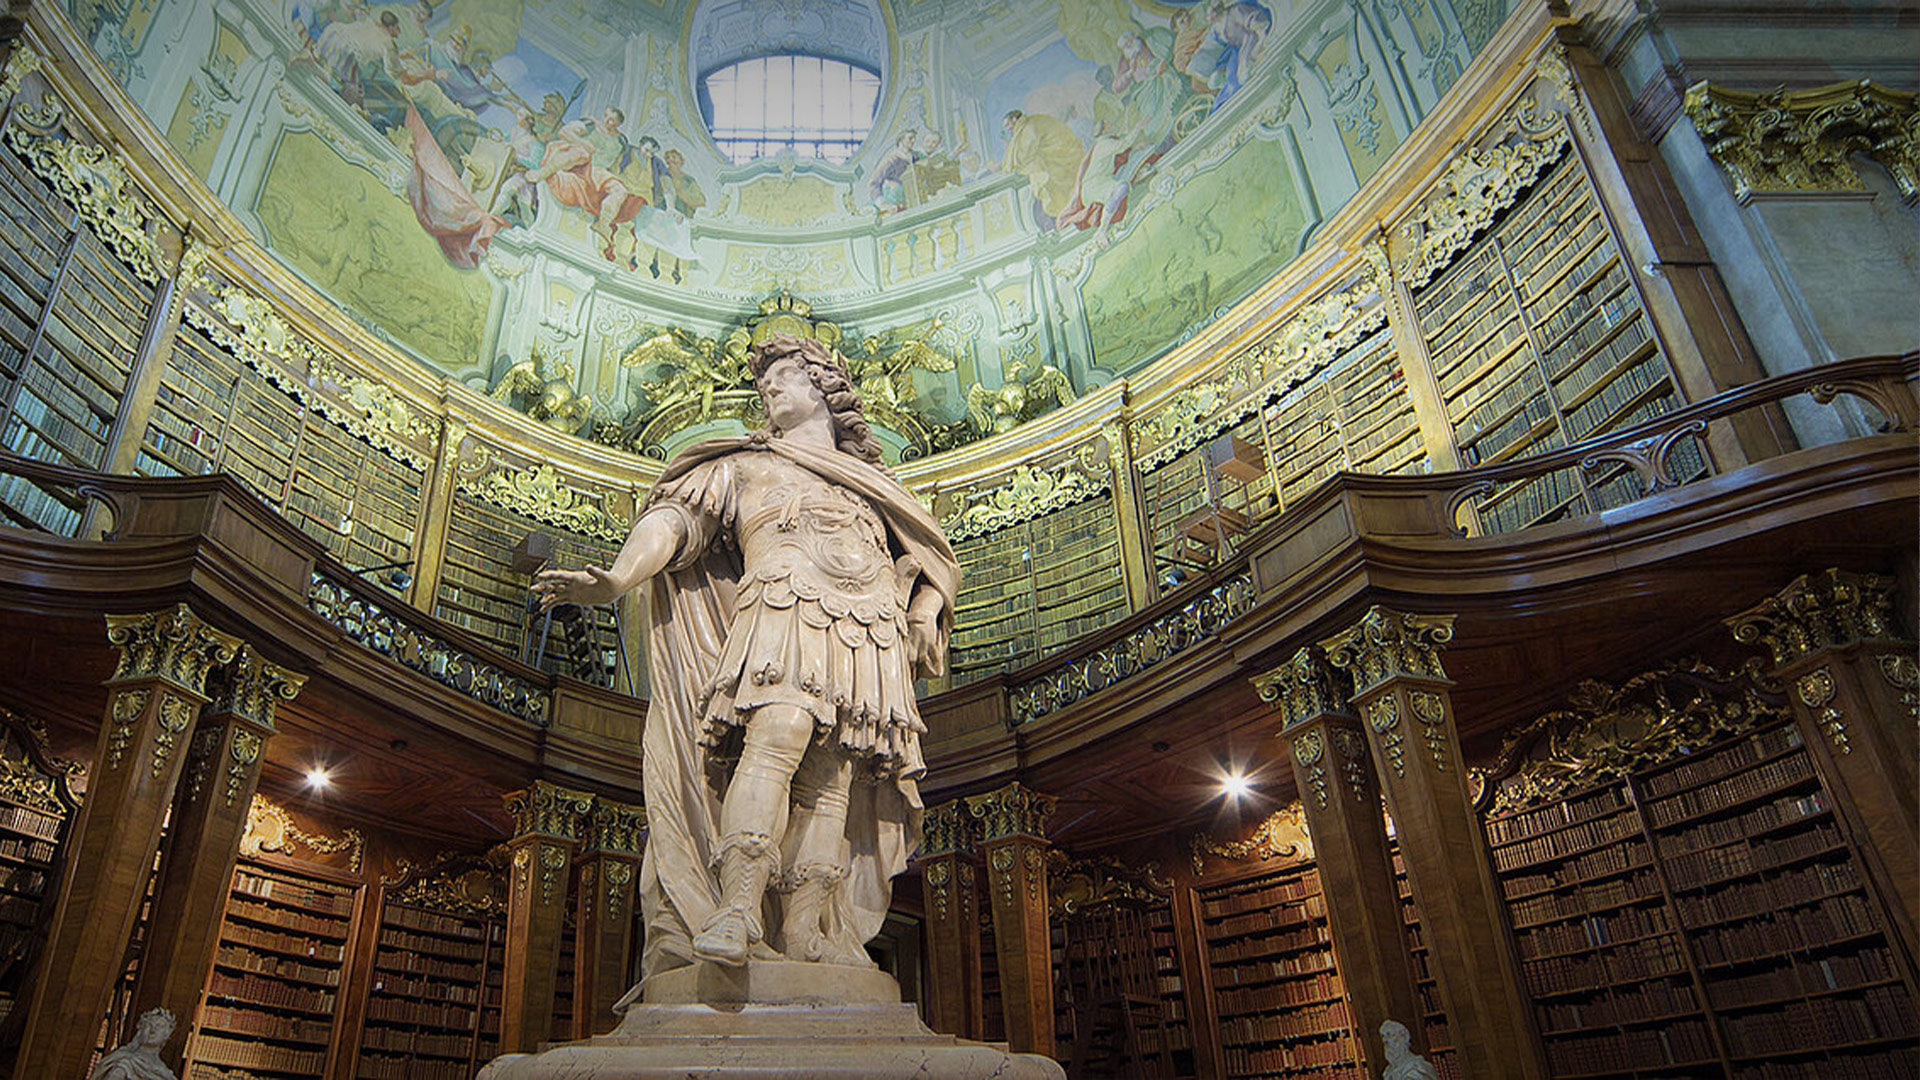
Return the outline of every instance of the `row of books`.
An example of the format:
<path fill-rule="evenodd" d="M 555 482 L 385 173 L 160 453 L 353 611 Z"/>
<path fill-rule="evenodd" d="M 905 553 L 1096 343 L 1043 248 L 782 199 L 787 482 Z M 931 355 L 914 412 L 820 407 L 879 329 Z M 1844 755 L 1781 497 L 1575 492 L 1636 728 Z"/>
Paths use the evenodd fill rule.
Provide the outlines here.
<path fill-rule="evenodd" d="M 1253 989 L 1216 989 L 1216 1002 L 1221 1015 L 1229 1015 L 1265 1009 L 1322 1002 L 1340 997 L 1345 992 L 1340 977 L 1332 970 L 1325 970 L 1309 979 L 1299 979 Z"/>
<path fill-rule="evenodd" d="M 1220 1025 L 1221 1038 L 1225 1046 L 1245 1045 L 1325 1035 L 1346 1031 L 1352 1027 L 1351 1009 L 1346 1001 L 1337 1001 L 1323 1005 L 1287 1012 L 1244 1015 L 1223 1020 Z"/>
<path fill-rule="evenodd" d="M 15 514 L 55 535 L 72 536 L 77 532 L 81 518 L 80 511 L 59 496 L 22 476 L 0 476 L 0 500 Z M 13 425 L 4 441 L 8 448 L 27 457 L 43 460 L 60 461 L 62 457 L 28 428 Z M 6 853 L 7 842 L 0 840 L 0 854 Z M 49 856 L 25 856 L 46 860 Z M 18 439 L 12 436 L 17 433 L 23 437 Z"/>
<path fill-rule="evenodd" d="M 1800 1051 L 1817 1046 L 1834 1046 L 1884 1039 L 1910 1037 L 1920 1033 L 1920 1020 L 1904 987 L 1888 986 L 1871 989 L 1858 997 L 1825 997 L 1789 1002 L 1777 1011 L 1722 1017 L 1721 1021 L 1732 1055 L 1740 1057 Z"/>
<path fill-rule="evenodd" d="M 1572 508 L 1582 494 L 1578 479 L 1572 469 L 1561 469 L 1514 485 L 1496 495 L 1481 506 L 1482 523 L 1492 533 L 1515 531 L 1555 513 Z M 1563 441 L 1557 432 L 1550 431 L 1539 441 L 1541 454 L 1562 445 Z"/>
<path fill-rule="evenodd" d="M 1561 858 L 1638 835 L 1640 831 L 1638 823 L 1631 814 L 1622 813 L 1609 817 L 1587 821 L 1492 849 L 1492 855 L 1497 870 L 1506 871 Z"/>
<path fill-rule="evenodd" d="M 377 992 L 420 999 L 443 1000 L 451 1003 L 472 1005 L 478 1003 L 481 989 L 476 982 L 463 982 L 411 977 L 382 970 L 376 974 L 372 989 Z"/>
<path fill-rule="evenodd" d="M 1282 933 L 1238 938 L 1230 941 L 1209 940 L 1209 954 L 1215 964 L 1272 957 L 1311 948 L 1322 948 L 1330 946 L 1329 932 L 1325 925 L 1309 923 L 1298 929 Z"/>
<path fill-rule="evenodd" d="M 471 1033 L 472 1013 L 466 1013 L 464 1022 L 444 1025 L 467 1028 L 469 1033 L 455 1034 L 370 1025 L 363 1030 L 362 1049 L 465 1058 L 471 1053 L 473 1037 Z M 392 1018 L 370 1015 L 370 1019 L 385 1020 Z"/>
<path fill-rule="evenodd" d="M 0 802 L 0 829 L 28 835 L 37 839 L 52 842 L 56 840 L 63 819 L 54 813 L 17 804 Z"/>
<path fill-rule="evenodd" d="M 485 955 L 485 943 L 476 940 L 470 941 L 451 940 L 437 935 L 419 934 L 383 924 L 378 942 L 382 949 L 405 953 L 426 953 L 439 958 L 477 961 Z"/>
<path fill-rule="evenodd" d="M 1687 969 L 1686 956 L 1678 941 L 1670 935 L 1627 943 L 1606 951 L 1545 958 L 1522 962 L 1523 978 L 1531 993 L 1536 997 L 1626 983 L 1680 973 Z"/>
<path fill-rule="evenodd" d="M 1235 1077 L 1250 1077 L 1264 1074 L 1312 1069 L 1316 1076 L 1330 1080 L 1364 1080 L 1366 1073 L 1353 1065 L 1355 1056 L 1351 1042 L 1342 1032 L 1338 1037 L 1298 1040 L 1281 1046 L 1224 1046 L 1223 1055 L 1228 1075 Z"/>
<path fill-rule="evenodd" d="M 0 836 L 0 857 L 15 860 L 22 860 L 42 864 L 49 864 L 56 853 L 56 846 L 51 841 L 20 836 Z"/>
<path fill-rule="evenodd" d="M 1593 850 L 1563 862 L 1554 871 L 1522 873 L 1501 876 L 1501 886 L 1506 898 L 1512 900 L 1546 891 L 1563 889 L 1601 876 L 1647 867 L 1651 862 L 1650 851 L 1644 842 L 1633 840 L 1626 843 Z"/>
<path fill-rule="evenodd" d="M 1828 898 L 1810 906 L 1783 911 L 1764 923 L 1741 923 L 1692 932 L 1691 939 L 1703 965 L 1730 965 L 1763 960 L 1787 960 L 1792 952 L 1816 949 L 1879 932 L 1879 924 L 1867 900 L 1857 893 Z"/>
<path fill-rule="evenodd" d="M 1660 980 L 1629 987 L 1618 987 L 1593 999 L 1562 1002 L 1545 1002 L 1538 1007 L 1543 1035 L 1552 1035 L 1584 1029 L 1634 1023 L 1698 1010 L 1699 1006 L 1694 988 L 1690 984 Z"/>
<path fill-rule="evenodd" d="M 338 963 L 344 955 L 344 940 L 317 939 L 297 933 L 238 923 L 229 922 L 222 931 L 223 939 L 241 945 L 304 956 L 323 962 Z M 234 906 L 250 918 L 265 919 L 281 923 L 289 922 L 274 911 L 251 904 Z M 306 919 L 296 913 L 286 913 L 294 922 Z M 331 924 L 323 924 L 329 932 L 334 928 Z"/>
<path fill-rule="evenodd" d="M 1734 1080 L 1920 1080 L 1920 1055 L 1896 1052 L 1871 1056 L 1832 1056 L 1820 1059 L 1783 1062 L 1765 1061 L 1737 1066 L 1733 1074 Z"/>
<path fill-rule="evenodd" d="M 416 907 L 388 903 L 382 910 L 382 923 L 394 927 L 421 931 L 443 936 L 471 940 L 484 940 L 488 935 L 488 924 L 481 920 L 439 913 Z"/>
<path fill-rule="evenodd" d="M 1508 909 L 1513 926 L 1517 929 L 1583 916 L 1591 912 L 1631 904 L 1664 901 L 1658 879 L 1651 870 L 1643 870 L 1630 876 L 1612 878 L 1573 888 L 1568 891 L 1539 894 L 1510 904 Z"/>
<path fill-rule="evenodd" d="M 1305 901 L 1310 897 L 1317 898 L 1323 895 L 1318 870 L 1308 869 L 1295 876 L 1261 880 L 1217 894 L 1203 896 L 1201 906 L 1203 916 L 1210 920 L 1241 913 L 1267 910 L 1278 904 Z M 1325 915 L 1323 901 L 1317 914 Z"/>
<path fill-rule="evenodd" d="M 288 904 L 294 904 L 344 919 L 351 915 L 354 904 L 353 890 L 342 888 L 324 888 L 265 875 L 242 868 L 235 872 L 233 888 L 234 892 Z"/>
<path fill-rule="evenodd" d="M 1599 306 L 1586 322 L 1541 358 L 1547 370 L 1553 373 L 1555 393 L 1563 404 L 1570 404 L 1620 364 L 1628 362 L 1652 338 L 1641 310 L 1630 295 L 1621 294 Z"/>
<path fill-rule="evenodd" d="M 1835 826 L 1823 819 L 1803 831 L 1771 837 L 1762 845 L 1737 842 L 1664 860 L 1669 882 L 1675 890 L 1689 890 L 1706 887 L 1830 852 L 1841 850 L 1844 842 Z"/>
<path fill-rule="evenodd" d="M 307 987 L 272 978 L 266 978 L 250 974 L 238 975 L 215 969 L 210 977 L 207 991 L 209 999 L 227 998 L 259 1005 L 295 1009 L 316 1013 L 332 1013 L 336 995 L 332 990 Z"/>
<path fill-rule="evenodd" d="M 1326 952 L 1312 952 L 1274 959 L 1245 962 L 1229 967 L 1216 968 L 1213 977 L 1216 988 L 1227 988 L 1318 975 L 1336 970 L 1331 963 L 1331 958 Z"/>
<path fill-rule="evenodd" d="M 269 976 L 283 980 L 302 982 L 324 987 L 337 987 L 340 974 L 337 955 L 332 958 L 333 964 L 309 963 L 283 956 L 255 952 L 235 943 L 235 930 L 244 929 L 229 923 L 222 932 L 222 941 L 216 954 L 216 963 L 240 971 Z"/>
<path fill-rule="evenodd" d="M 317 1020 L 288 1017 L 278 1013 L 243 1007 L 208 1005 L 202 1007 L 196 1018 L 201 1029 L 214 1029 L 222 1032 L 266 1036 L 278 1041 L 326 1045 L 331 1036 L 332 1023 Z"/>
<path fill-rule="evenodd" d="M 1619 426 L 1606 422 L 1622 409 L 1668 379 L 1668 370 L 1664 359 L 1656 353 L 1620 372 L 1600 391 L 1567 413 L 1565 421 L 1569 437 L 1577 439 L 1597 430 Z"/>
<path fill-rule="evenodd" d="M 1840 863 L 1821 863 L 1766 879 L 1738 884 L 1716 892 L 1676 897 L 1676 903 L 1680 917 L 1691 926 L 1741 920 L 1769 914 L 1778 910 L 1860 888 L 1862 883 L 1856 866 L 1849 861 Z"/>
<path fill-rule="evenodd" d="M 1637 779 L 1637 784 L 1647 798 L 1656 798 L 1721 779 L 1803 744 L 1796 725 L 1789 723 L 1724 745 L 1718 749 L 1697 754 L 1681 763 Z"/>
<path fill-rule="evenodd" d="M 1256 934 L 1303 925 L 1327 917 L 1325 895 L 1315 892 L 1297 899 L 1280 893 L 1272 897 L 1270 906 L 1240 910 L 1234 914 L 1218 914 L 1208 911 L 1207 918 L 1210 924 L 1209 937 L 1215 939 L 1244 934 Z M 1241 898 L 1233 897 L 1237 904 Z"/>
<path fill-rule="evenodd" d="M 1652 1070 L 1662 1066 L 1689 1063 L 1703 1063 L 1718 1057 L 1706 1024 L 1700 1020 L 1682 1020 L 1658 1029 L 1641 1029 L 1551 1040 L 1546 1045 L 1549 1067 L 1556 1074 L 1587 1074 L 1610 1071 Z"/>
<path fill-rule="evenodd" d="M 471 1066 L 463 1061 L 420 1059 L 410 1056 L 389 1056 L 363 1051 L 358 1060 L 356 1075 L 361 1080 L 470 1080 L 473 1073 Z"/>
<path fill-rule="evenodd" d="M 1846 954 L 1830 956 L 1812 961 L 1801 959 L 1791 965 L 1769 968 L 1745 974 L 1724 973 L 1707 980 L 1705 987 L 1709 1002 L 1717 1009 L 1731 1009 L 1793 997 L 1797 995 L 1847 989 L 1890 980 L 1897 976 L 1890 955 L 1885 947 L 1871 946 Z"/>
<path fill-rule="evenodd" d="M 1647 937 L 1668 930 L 1670 925 L 1666 907 L 1624 907 L 1603 915 L 1590 915 L 1577 922 L 1560 923 L 1516 933 L 1515 940 L 1519 954 L 1524 959 L 1582 951 Z"/>
<path fill-rule="evenodd" d="M 298 1076 L 319 1076 L 327 1056 L 324 1050 L 302 1050 L 255 1041 L 228 1038 L 200 1033 L 194 1041 L 191 1053 L 196 1062 L 246 1069 L 266 1069 Z"/>
<path fill-rule="evenodd" d="M 343 941 L 348 930 L 345 920 L 278 905 L 243 900 L 236 898 L 229 901 L 227 911 L 229 918 L 237 916 L 252 921 Z"/>

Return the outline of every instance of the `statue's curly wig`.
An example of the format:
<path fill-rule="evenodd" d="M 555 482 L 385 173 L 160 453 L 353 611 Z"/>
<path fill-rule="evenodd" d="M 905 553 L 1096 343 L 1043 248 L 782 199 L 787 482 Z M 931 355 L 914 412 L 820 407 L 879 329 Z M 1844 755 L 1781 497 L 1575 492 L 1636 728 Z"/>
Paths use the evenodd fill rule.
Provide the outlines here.
<path fill-rule="evenodd" d="M 814 339 L 785 334 L 775 334 L 754 346 L 751 357 L 751 368 L 757 384 L 776 361 L 790 356 L 800 360 L 810 380 L 820 391 L 829 409 L 839 450 L 884 469 L 881 444 L 875 436 L 864 414 L 864 405 L 841 358 L 826 345 Z"/>

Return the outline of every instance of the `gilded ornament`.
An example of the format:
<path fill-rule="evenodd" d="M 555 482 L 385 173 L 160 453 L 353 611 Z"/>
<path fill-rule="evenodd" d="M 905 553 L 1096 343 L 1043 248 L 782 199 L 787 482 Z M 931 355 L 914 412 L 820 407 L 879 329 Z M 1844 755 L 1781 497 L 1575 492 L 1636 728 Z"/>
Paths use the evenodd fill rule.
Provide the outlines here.
<path fill-rule="evenodd" d="M 231 662 L 239 647 L 239 639 L 205 625 L 184 603 L 169 610 L 137 615 L 106 615 L 108 640 L 120 649 L 113 682 L 146 677 L 164 679 L 196 695 L 203 695 L 206 675 L 210 667 Z"/>
<path fill-rule="evenodd" d="M 1508 733 L 1495 765 L 1484 773 L 1470 769 L 1470 778 L 1493 787 L 1487 813 L 1500 814 L 1546 803 L 1688 753 L 1762 725 L 1788 720 L 1789 713 L 1768 701 L 1749 680 L 1726 674 L 1696 660 L 1684 660 L 1636 675 L 1617 686 L 1586 679 L 1570 694 L 1566 709 L 1549 712 Z"/>
<path fill-rule="evenodd" d="M 1016 865 L 1016 856 L 1012 845 L 1003 845 L 992 850 L 987 859 L 993 882 L 998 890 L 1004 907 L 1012 909 L 1014 905 L 1015 876 L 1013 872 Z"/>
<path fill-rule="evenodd" d="M 421 867 L 403 858 L 392 876 L 382 876 L 380 883 L 388 888 L 387 900 L 455 914 L 497 915 L 505 913 L 505 886 L 498 861 L 493 858 L 449 853 L 435 858 Z"/>
<path fill-rule="evenodd" d="M 3 70 L 0 70 L 0 106 L 6 105 L 17 94 L 26 76 L 40 70 L 44 61 L 39 53 L 25 39 L 16 39 Z"/>
<path fill-rule="evenodd" d="M 566 847 L 555 844 L 540 844 L 541 874 L 541 901 L 543 905 L 552 903 L 555 887 L 563 876 L 569 860 Z"/>
<path fill-rule="evenodd" d="M 545 350 L 536 343 L 527 359 L 507 369 L 489 391 L 488 397 L 525 413 L 536 422 L 563 434 L 576 434 L 588 422 L 595 406 L 593 396 L 577 392 L 574 384 L 577 374 L 574 365 L 568 362 L 550 364 Z"/>
<path fill-rule="evenodd" d="M 1795 685 L 1796 694 L 1803 705 L 1814 712 L 1816 722 L 1829 739 L 1837 752 L 1843 755 L 1852 753 L 1843 713 L 1833 704 L 1837 694 L 1837 686 L 1829 668 L 1822 666 L 1798 678 Z"/>
<path fill-rule="evenodd" d="M 1888 170 L 1905 199 L 1920 197 L 1920 105 L 1915 94 L 1888 89 L 1866 79 L 1789 92 L 1783 88 L 1757 93 L 1731 90 L 1700 81 L 1687 89 L 1682 108 L 1698 129 L 1707 150 L 1730 176 L 1736 197 L 1743 201 L 1766 192 L 1861 190 L 1866 188 L 1850 157 L 1856 153 L 1870 156 Z"/>
<path fill-rule="evenodd" d="M 165 774 L 167 762 L 180 736 L 192 726 L 196 713 L 196 708 L 185 699 L 163 692 L 159 702 L 151 768 L 151 776 L 157 780 Z"/>
<path fill-rule="evenodd" d="M 298 846 L 320 855 L 346 854 L 350 872 L 356 873 L 360 871 L 364 854 L 364 837 L 357 829 L 345 828 L 337 838 L 306 832 L 295 824 L 286 810 L 261 795 L 255 795 L 249 807 L 247 822 L 239 848 L 243 855 L 256 856 L 263 852 L 291 855 Z"/>
<path fill-rule="evenodd" d="M 251 645 L 242 644 L 234 661 L 215 677 L 207 713 L 233 713 L 271 732 L 275 727 L 275 712 L 279 701 L 293 701 L 305 683 L 306 676 L 293 673 L 261 658 Z"/>
<path fill-rule="evenodd" d="M 1356 804 L 1364 805 L 1368 800 L 1370 777 L 1367 749 L 1364 737 L 1358 730 L 1342 725 L 1331 725 L 1328 729 L 1329 739 L 1339 760 L 1341 773 Z"/>
<path fill-rule="evenodd" d="M 154 234 L 161 222 L 135 194 L 139 190 L 125 164 L 103 146 L 86 144 L 48 132 L 36 133 L 26 124 L 13 124 L 6 129 L 6 142 L 18 152 L 128 268 L 148 284 L 159 285 L 163 279 L 162 257 Z"/>
<path fill-rule="evenodd" d="M 63 818 L 79 805 L 71 784 L 85 776 L 85 766 L 55 756 L 51 750 L 44 727 L 31 719 L 0 708 L 0 797 L 41 812 Z"/>
<path fill-rule="evenodd" d="M 1296 736 L 1292 742 L 1293 757 L 1296 764 L 1303 772 L 1305 784 L 1321 808 L 1327 808 L 1329 800 L 1325 768 L 1322 764 L 1325 746 L 1321 734 L 1315 730 L 1307 730 Z"/>
<path fill-rule="evenodd" d="M 1560 160 L 1570 143 L 1570 133 L 1564 123 L 1547 121 L 1538 133 L 1531 128 L 1540 118 L 1539 103 L 1530 94 L 1508 110 L 1489 144 L 1468 148 L 1450 162 L 1432 190 L 1399 227 L 1402 255 L 1396 262 L 1403 285 L 1416 289 L 1426 284 L 1519 197 L 1549 166 Z"/>
<path fill-rule="evenodd" d="M 1762 644 L 1768 649 L 1776 669 L 1824 650 L 1845 647 L 1859 642 L 1900 643 L 1893 630 L 1892 593 L 1893 578 L 1875 574 L 1858 574 L 1836 569 L 1799 577 L 1773 597 L 1725 621 L 1739 642 Z"/>
<path fill-rule="evenodd" d="M 308 607 L 356 642 L 465 695 L 537 727 L 547 726 L 552 701 L 549 690 L 458 648 L 427 630 L 427 620 L 403 604 L 390 608 L 377 601 L 366 598 L 316 571 L 309 586 Z"/>
<path fill-rule="evenodd" d="M 619 918 L 624 912 L 634 877 L 634 869 L 630 864 L 623 861 L 609 861 L 605 867 L 604 876 L 607 888 L 607 909 L 611 917 Z"/>
<path fill-rule="evenodd" d="M 1120 683 L 1208 639 L 1252 607 L 1255 597 L 1251 576 L 1242 571 L 1226 578 L 1178 609 L 1128 633 L 1125 638 L 1010 688 L 1009 705 L 1013 723 L 1019 727 Z"/>
<path fill-rule="evenodd" d="M 1899 693 L 1901 702 L 1908 712 L 1910 720 L 1920 719 L 1920 664 L 1916 663 L 1915 657 L 1904 652 L 1878 655 L 1876 665 L 1884 680 Z"/>
<path fill-rule="evenodd" d="M 528 848 L 520 847 L 514 852 L 512 860 L 515 893 L 523 897 L 527 894 L 530 886 L 532 855 Z"/>
<path fill-rule="evenodd" d="M 1423 690 L 1413 690 L 1408 697 L 1409 705 L 1414 717 L 1421 725 L 1423 739 L 1436 771 L 1447 772 L 1447 738 L 1445 701 L 1437 694 Z"/>
<path fill-rule="evenodd" d="M 108 772 L 117 769 L 132 738 L 134 723 L 145 709 L 150 693 L 146 688 L 120 690 L 112 700 L 110 719 L 111 725 L 107 744 L 106 765 Z"/>
<path fill-rule="evenodd" d="M 1405 778 L 1405 754 L 1404 739 L 1399 730 L 1400 713 L 1397 696 L 1389 692 L 1370 701 L 1365 708 L 1368 727 L 1381 738 L 1381 747 L 1396 777 Z"/>
<path fill-rule="evenodd" d="M 516 838 L 536 835 L 575 842 L 581 838 L 585 817 L 591 812 L 595 799 L 591 794 L 563 787 L 540 779 L 527 788 L 503 796 L 507 811 L 513 820 Z"/>
<path fill-rule="evenodd" d="M 1351 672 L 1356 695 L 1368 693 L 1390 679 L 1406 677 L 1441 680 L 1446 678 L 1440 659 L 1440 647 L 1452 639 L 1455 615 L 1423 615 L 1395 611 L 1375 605 L 1355 625 L 1318 643 L 1333 667 Z"/>
<path fill-rule="evenodd" d="M 1251 680 L 1262 700 L 1275 703 L 1282 713 L 1284 727 L 1290 727 L 1325 716 L 1353 716 L 1349 703 L 1351 691 L 1344 673 L 1333 668 L 1320 648 L 1309 646 L 1301 649 L 1287 662 Z"/>
<path fill-rule="evenodd" d="M 605 510 L 598 500 L 566 485 L 551 464 L 539 463 L 519 471 L 504 467 L 473 481 L 462 481 L 461 488 L 493 504 L 528 517 L 564 528 L 572 532 L 613 543 L 622 541 L 630 524 Z"/>
<path fill-rule="evenodd" d="M 219 751 L 224 732 L 217 728 L 209 728 L 197 732 L 188 753 L 188 771 L 184 783 L 187 804 L 197 801 L 204 786 L 207 775 Z"/>
<path fill-rule="evenodd" d="M 1109 479 L 1092 475 L 1095 471 L 1077 455 L 1053 470 L 1022 465 L 1016 467 L 1004 484 L 982 495 L 973 495 L 964 507 L 940 522 L 950 540 L 961 541 L 1000 530 L 1073 505 L 1105 492 L 1110 486 Z"/>
<path fill-rule="evenodd" d="M 965 801 L 971 815 L 982 823 L 981 838 L 985 841 L 993 841 L 1015 836 L 1044 837 L 1044 824 L 1057 808 L 1058 798 L 1033 791 L 1016 782 L 984 794 L 966 797 Z"/>
<path fill-rule="evenodd" d="M 1212 855 L 1235 861 L 1279 859 L 1303 862 L 1312 860 L 1315 853 L 1304 809 L 1298 801 L 1278 810 L 1263 821 L 1250 836 L 1238 841 L 1221 842 L 1206 834 L 1196 834 L 1191 840 L 1191 856 L 1194 874 L 1204 872 L 1205 856 Z"/>
<path fill-rule="evenodd" d="M 259 759 L 263 743 L 261 736 L 251 731 L 236 727 L 233 731 L 229 749 L 230 762 L 227 769 L 224 806 L 231 807 L 246 784 L 252 767 Z"/>
<path fill-rule="evenodd" d="M 587 841 L 589 850 L 631 854 L 640 854 L 644 847 L 648 822 L 645 807 L 617 802 L 606 798 L 595 797 L 589 819 Z"/>
<path fill-rule="evenodd" d="M 1070 859 L 1060 852 L 1059 856 L 1049 878 L 1049 906 L 1056 913 L 1077 914 L 1103 906 L 1117 904 L 1156 906 L 1169 903 L 1174 883 L 1159 877 L 1157 865 L 1150 862 L 1137 868 L 1108 855 Z"/>
<path fill-rule="evenodd" d="M 926 808 L 922 820 L 922 840 L 919 854 L 923 857 L 968 851 L 974 846 L 969 817 L 961 800 L 955 800 Z"/>

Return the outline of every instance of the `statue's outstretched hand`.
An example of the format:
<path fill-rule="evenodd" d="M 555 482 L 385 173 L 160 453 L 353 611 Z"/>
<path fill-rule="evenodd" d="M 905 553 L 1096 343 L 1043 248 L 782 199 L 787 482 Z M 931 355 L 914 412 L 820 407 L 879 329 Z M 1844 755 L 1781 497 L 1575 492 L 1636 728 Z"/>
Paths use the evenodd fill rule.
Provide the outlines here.
<path fill-rule="evenodd" d="M 608 603 L 617 597 L 619 591 L 610 569 L 589 567 L 583 570 L 544 570 L 537 575 L 532 591 L 538 598 L 542 612 L 561 604 L 594 605 Z"/>

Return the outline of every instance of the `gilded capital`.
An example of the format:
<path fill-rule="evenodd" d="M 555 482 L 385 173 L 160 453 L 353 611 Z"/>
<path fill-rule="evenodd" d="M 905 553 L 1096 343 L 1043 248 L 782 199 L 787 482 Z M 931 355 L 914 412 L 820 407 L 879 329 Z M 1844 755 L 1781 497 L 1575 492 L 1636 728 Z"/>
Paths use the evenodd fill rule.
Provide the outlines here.
<path fill-rule="evenodd" d="M 604 798 L 594 798 L 589 823 L 588 845 L 591 850 L 636 855 L 643 851 L 648 823 L 646 809 L 642 806 L 618 802 Z"/>
<path fill-rule="evenodd" d="M 1688 89 L 1682 107 L 1697 128 L 1708 151 L 1731 177 L 1736 196 L 1744 201 L 1762 192 L 1860 190 L 1865 187 L 1849 156 L 1858 152 L 1872 157 L 1891 173 L 1905 198 L 1920 194 L 1915 168 L 1920 164 L 1920 114 L 1914 94 L 1891 90 L 1864 79 L 1791 92 L 1781 89 L 1757 93 L 1734 91 L 1700 81 Z"/>
<path fill-rule="evenodd" d="M 959 799 L 928 808 L 923 815 L 923 834 L 920 852 L 922 857 L 969 851 L 973 846 L 972 828 L 965 808 Z"/>
<path fill-rule="evenodd" d="M 1817 652 L 1864 642 L 1899 643 L 1894 627 L 1891 604 L 1892 578 L 1880 575 L 1854 573 L 1832 568 L 1817 574 L 1800 576 L 1775 596 L 1725 621 L 1736 639 L 1744 643 L 1764 645 L 1778 668 Z"/>
<path fill-rule="evenodd" d="M 1355 625 L 1318 643 L 1331 666 L 1351 673 L 1356 695 L 1365 693 L 1394 678 L 1410 676 L 1431 679 L 1446 679 L 1440 658 L 1440 647 L 1452 640 L 1455 615 L 1425 615 L 1393 611 L 1376 605 Z"/>
<path fill-rule="evenodd" d="M 240 647 L 239 639 L 208 626 L 186 604 L 178 604 L 169 610 L 136 615 L 106 615 L 108 640 L 121 651 L 112 682 L 144 678 L 161 678 L 195 694 L 204 694 L 205 677 L 211 667 L 232 661 Z"/>
<path fill-rule="evenodd" d="M 1056 809 L 1058 797 L 1037 793 L 1016 782 L 988 793 L 967 797 L 965 801 L 971 815 L 982 822 L 982 839 L 988 841 L 998 840 L 1020 835 L 1044 838 L 1044 824 Z"/>
<path fill-rule="evenodd" d="M 304 686 L 306 676 L 294 673 L 262 659 L 252 646 L 242 644 L 234 661 L 215 676 L 208 713 L 232 713 L 271 731 L 275 729 L 274 717 L 278 702 L 293 700 Z"/>
<path fill-rule="evenodd" d="M 567 788 L 545 781 L 535 781 L 530 787 L 503 796 L 508 813 L 513 818 L 516 839 L 531 836 L 539 836 L 568 841 L 578 841 L 581 837 L 584 823 L 596 800 L 591 794 Z"/>
<path fill-rule="evenodd" d="M 1310 646 L 1301 649 L 1288 661 L 1251 680 L 1263 701 L 1275 703 L 1283 714 L 1285 727 L 1289 728 L 1324 715 L 1353 716 L 1349 701 L 1352 696 L 1350 681 L 1344 672 L 1334 669 L 1320 647 Z"/>

